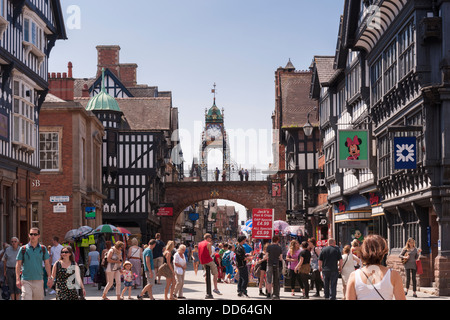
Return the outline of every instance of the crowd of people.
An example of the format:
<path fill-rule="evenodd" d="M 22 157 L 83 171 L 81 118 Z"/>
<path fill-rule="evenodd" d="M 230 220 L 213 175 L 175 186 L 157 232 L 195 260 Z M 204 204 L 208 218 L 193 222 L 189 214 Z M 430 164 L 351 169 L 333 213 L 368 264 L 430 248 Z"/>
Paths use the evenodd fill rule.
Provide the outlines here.
<path fill-rule="evenodd" d="M 217 283 L 229 284 L 236 283 L 237 297 L 248 297 L 247 287 L 250 279 L 256 280 L 260 295 L 272 299 L 280 299 L 280 283 L 290 290 L 292 296 L 301 291 L 299 299 L 309 299 L 311 291 L 315 290 L 314 297 L 320 297 L 322 289 L 324 299 L 336 300 L 337 280 L 341 277 L 344 299 L 353 300 L 371 299 L 404 300 L 412 281 L 413 296 L 417 298 L 416 265 L 422 251 L 416 247 L 414 239 L 410 238 L 399 256 L 404 266 L 406 277 L 406 293 L 400 273 L 386 266 L 388 247 L 385 239 L 377 235 L 369 235 L 361 243 L 356 240 L 340 249 L 334 239 L 328 239 L 327 247 L 319 248 L 313 238 L 300 242 L 295 239 L 290 241 L 286 251 L 280 244 L 280 237 L 276 235 L 269 241 L 250 242 L 244 234 L 236 239 L 215 244 L 211 234 L 204 234 L 204 240 L 196 244 L 185 244 L 162 240 L 159 233 L 147 243 L 140 246 L 136 238 L 130 239 L 127 249 L 123 241 L 106 242 L 106 247 L 101 253 L 91 244 L 87 266 L 94 287 L 103 281 L 104 288 L 101 299 L 108 300 L 108 292 L 115 286 L 116 300 L 133 299 L 131 288 L 142 288 L 136 298 L 141 300 L 145 297 L 154 300 L 152 287 L 162 283 L 161 278 L 165 279 L 164 298 L 168 300 L 185 299 L 183 292 L 186 269 L 189 263 L 193 264 L 195 275 L 202 269 L 202 274 L 205 278 L 207 295 L 222 295 Z M 30 228 L 28 244 L 20 245 L 16 236 L 0 253 L 3 273 L 0 279 L 4 300 L 43 300 L 45 293 L 56 294 L 56 300 L 82 300 L 86 294 L 83 277 L 71 246 L 62 246 L 57 237 L 53 237 L 53 245 L 47 248 L 39 242 L 40 233 L 38 228 Z M 98 275 L 104 272 L 104 280 Z M 212 283 L 207 281 L 212 276 Z"/>

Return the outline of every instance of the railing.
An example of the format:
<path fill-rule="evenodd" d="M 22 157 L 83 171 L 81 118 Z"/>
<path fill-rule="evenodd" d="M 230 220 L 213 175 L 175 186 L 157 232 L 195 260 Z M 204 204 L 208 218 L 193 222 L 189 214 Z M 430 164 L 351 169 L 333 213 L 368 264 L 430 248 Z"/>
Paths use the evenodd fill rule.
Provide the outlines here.
<path fill-rule="evenodd" d="M 267 174 L 263 172 L 265 170 L 253 168 L 249 170 L 248 171 L 248 181 L 266 181 L 267 179 L 268 174 Z M 239 170 L 231 170 L 231 172 L 227 173 L 225 180 L 226 181 L 240 181 L 241 179 L 240 175 L 239 174 Z M 207 173 L 207 177 L 206 181 L 216 181 L 216 179 L 215 170 L 208 170 Z M 217 181 L 224 181 L 222 178 L 222 171 L 220 171 L 218 177 Z M 189 175 L 189 171 L 185 171 L 185 177 L 190 177 Z M 247 181 L 245 175 L 245 173 L 242 178 L 242 181 Z M 200 176 L 199 179 L 200 181 Z"/>

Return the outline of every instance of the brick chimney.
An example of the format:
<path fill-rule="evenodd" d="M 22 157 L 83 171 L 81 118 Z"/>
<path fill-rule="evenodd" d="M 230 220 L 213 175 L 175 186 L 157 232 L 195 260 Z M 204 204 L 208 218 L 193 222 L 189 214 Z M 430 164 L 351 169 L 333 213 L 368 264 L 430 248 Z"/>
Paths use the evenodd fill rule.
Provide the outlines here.
<path fill-rule="evenodd" d="M 112 72 L 119 78 L 120 73 L 119 60 L 119 56 L 120 46 L 116 45 L 100 45 L 96 47 L 98 55 L 98 66 L 97 73 L 96 77 L 98 78 L 102 72 L 102 68 L 108 69 Z"/>
<path fill-rule="evenodd" d="M 73 68 L 71 61 L 68 64 L 68 73 L 64 72 L 61 77 L 61 73 L 48 73 L 49 93 L 50 93 L 64 100 L 69 101 L 74 101 L 74 80 L 72 74 L 72 66 Z"/>
<path fill-rule="evenodd" d="M 132 63 L 129 63 L 125 64 L 120 64 L 119 67 L 120 72 L 119 73 L 120 79 L 122 83 L 123 83 L 125 87 L 135 87 L 137 84 L 137 79 L 136 81 L 137 75 L 137 64 Z"/>

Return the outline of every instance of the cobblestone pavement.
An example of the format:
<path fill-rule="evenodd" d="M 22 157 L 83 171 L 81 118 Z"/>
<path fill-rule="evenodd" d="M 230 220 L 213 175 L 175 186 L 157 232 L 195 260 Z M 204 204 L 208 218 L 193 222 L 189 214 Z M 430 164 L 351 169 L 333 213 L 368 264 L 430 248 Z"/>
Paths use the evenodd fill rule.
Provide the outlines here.
<path fill-rule="evenodd" d="M 206 288 L 202 270 L 200 270 L 196 276 L 190 262 L 185 276 L 184 293 L 186 300 L 201 300 L 205 299 Z M 222 294 L 220 295 L 213 293 L 214 299 L 219 300 L 268 300 L 267 298 L 259 295 L 259 288 L 248 286 L 248 297 L 237 297 L 237 283 L 228 284 L 220 283 L 218 285 L 219 290 Z M 417 291 L 418 298 L 414 298 L 410 289 L 407 296 L 407 300 L 450 300 L 450 297 L 439 297 L 428 293 L 430 290 Z M 102 293 L 104 288 L 98 291 L 98 286 L 85 285 L 86 291 L 86 300 L 101 300 Z M 156 300 L 164 300 L 165 278 L 161 277 L 161 285 L 154 284 L 153 289 L 153 295 Z M 301 293 L 296 291 L 295 296 L 291 296 L 291 292 L 285 292 L 283 286 L 280 290 L 280 300 L 291 300 L 308 301 L 300 299 Z M 341 279 L 338 280 L 337 299 L 342 300 L 343 296 Z M 107 297 L 112 301 L 116 300 L 115 289 L 111 288 L 108 293 Z M 137 301 L 137 296 L 140 292 L 142 288 L 132 289 L 132 298 Z M 322 289 L 320 297 L 310 297 L 309 301 L 315 300 L 324 300 Z M 56 300 L 55 295 L 51 295 L 47 293 L 45 299 L 48 300 Z M 124 299 L 127 300 L 127 292 Z M 310 294 L 315 294 L 315 290 Z"/>

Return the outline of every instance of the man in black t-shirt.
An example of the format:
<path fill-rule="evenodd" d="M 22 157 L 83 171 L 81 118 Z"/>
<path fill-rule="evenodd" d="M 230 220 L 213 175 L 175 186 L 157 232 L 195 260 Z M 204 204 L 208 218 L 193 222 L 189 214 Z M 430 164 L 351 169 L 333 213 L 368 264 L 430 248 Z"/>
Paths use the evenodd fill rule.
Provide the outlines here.
<path fill-rule="evenodd" d="M 280 240 L 278 236 L 275 235 L 272 240 L 272 244 L 269 245 L 266 250 L 266 257 L 268 258 L 267 263 L 266 279 L 267 283 L 267 297 L 269 298 L 271 296 L 272 284 L 273 286 L 273 290 L 272 299 L 279 299 L 280 287 L 280 279 L 279 281 L 280 269 L 279 265 L 282 258 L 282 249 L 279 243 Z"/>
<path fill-rule="evenodd" d="M 328 241 L 328 246 L 323 249 L 320 254 L 319 259 L 319 271 L 322 272 L 323 277 L 324 281 L 324 289 L 325 299 L 336 300 L 336 296 L 338 276 L 342 269 L 343 262 L 340 250 L 336 247 L 336 243 L 335 239 L 330 238 Z"/>

